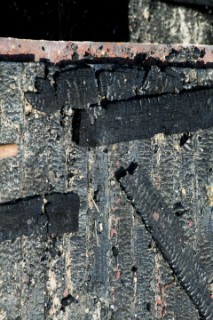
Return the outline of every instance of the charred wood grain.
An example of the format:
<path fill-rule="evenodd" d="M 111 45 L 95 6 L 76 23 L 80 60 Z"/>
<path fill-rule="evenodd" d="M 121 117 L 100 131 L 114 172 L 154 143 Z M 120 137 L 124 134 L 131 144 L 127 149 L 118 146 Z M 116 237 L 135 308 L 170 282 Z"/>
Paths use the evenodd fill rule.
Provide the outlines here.
<path fill-rule="evenodd" d="M 29 236 L 32 234 L 54 234 L 59 235 L 68 232 L 73 232 L 78 230 L 78 218 L 80 202 L 78 195 L 72 192 L 70 192 L 65 194 L 55 193 L 45 196 L 45 200 L 40 196 L 28 197 L 26 198 L 0 204 L 0 242 L 9 239 L 14 239 L 23 235 Z"/>
<path fill-rule="evenodd" d="M 116 171 L 116 176 L 120 183 L 122 188 L 131 202 L 136 211 L 140 214 L 142 219 L 164 257 L 168 262 L 188 295 L 197 308 L 202 318 L 206 320 L 212 319 L 213 315 L 213 306 L 207 281 L 206 274 L 201 262 L 194 251 L 189 246 L 185 244 L 185 236 L 174 214 L 168 207 L 157 191 L 153 186 L 141 168 L 130 165 L 125 176 L 125 170 Z"/>
<path fill-rule="evenodd" d="M 26 97 L 33 107 L 42 112 L 49 114 L 56 112 L 58 109 L 57 102 L 55 98 L 55 93 L 54 89 L 51 85 L 49 80 L 41 78 L 37 78 L 35 83 L 35 87 L 38 91 L 35 93 L 26 93 L 25 95 Z"/>
<path fill-rule="evenodd" d="M 95 71 L 91 68 L 82 68 L 72 69 L 62 72 L 57 75 L 55 80 L 57 87 L 57 100 L 59 105 L 65 106 L 70 106 L 74 108 L 86 108 L 89 106 L 98 102 L 98 94 L 95 76 Z"/>
<path fill-rule="evenodd" d="M 172 111 L 174 99 L 180 100 L 180 109 L 182 113 L 182 96 L 189 94 L 188 103 L 182 117 L 188 119 L 191 114 L 191 123 L 198 118 L 191 112 L 197 103 L 206 107 L 199 109 L 202 115 L 211 113 L 211 98 L 200 101 L 200 90 L 195 103 L 194 90 L 209 89 L 204 91 L 211 93 L 213 85 L 212 69 L 186 67 L 182 64 L 186 58 L 193 62 L 205 53 L 193 47 L 189 50 L 171 50 L 166 59 L 169 67 L 134 65 L 101 64 L 86 66 L 78 65 L 61 68 L 54 66 L 47 67 L 44 74 L 43 65 L 1 64 L 2 94 L 1 115 L 1 142 L 17 142 L 20 151 L 18 157 L 1 160 L 1 203 L 30 195 L 41 195 L 42 206 L 38 211 L 42 219 L 32 227 L 30 223 L 22 234 L 21 213 L 17 215 L 21 226 L 19 235 L 28 235 L 19 239 L 16 230 L 2 234 L 2 238 L 12 240 L 1 243 L 2 270 L 0 314 L 4 309 L 8 318 L 21 314 L 24 319 L 49 319 L 62 317 L 85 319 L 95 317 L 102 319 L 131 319 L 135 317 L 150 319 L 198 319 L 198 312 L 178 282 L 172 270 L 156 248 L 155 243 L 128 201 L 113 177 L 113 172 L 121 165 L 125 166 L 133 160 L 140 164 L 171 210 L 174 204 L 178 221 L 184 233 L 185 246 L 193 248 L 205 267 L 207 283 L 211 283 L 212 265 L 212 224 L 210 219 L 211 209 L 209 202 L 211 188 L 210 169 L 212 161 L 212 128 L 195 132 L 180 131 L 177 135 L 158 135 L 133 141 L 93 148 L 79 147 L 82 114 L 87 113 L 91 115 L 91 123 L 98 122 L 100 118 L 107 122 L 109 110 L 118 110 L 123 119 L 127 119 L 132 106 L 142 100 L 148 103 L 158 100 L 165 115 L 164 101 L 171 100 Z M 80 196 L 79 217 L 75 216 L 74 226 L 79 225 L 75 230 L 70 228 L 63 213 L 69 210 L 67 194 L 71 190 Z M 64 297 L 71 294 L 78 303 L 70 303 L 63 311 Z M 29 284 L 23 274 L 23 263 L 29 271 Z M 89 88 L 91 96 L 83 98 L 85 86 Z M 120 137 L 127 130 L 123 125 L 123 132 L 119 131 Z M 19 301 L 19 289 L 24 293 Z M 148 120 L 155 119 L 154 113 Z M 17 211 L 25 212 L 20 206 Z M 54 191 L 61 194 L 49 194 Z M 168 119 L 173 114 L 168 112 Z M 8 277 L 7 269 L 11 270 Z"/>
<path fill-rule="evenodd" d="M 48 218 L 48 233 L 60 234 L 73 232 L 78 231 L 78 218 L 80 205 L 80 201 L 79 197 L 76 193 L 70 192 L 65 194 L 55 193 L 46 196 L 47 202 L 45 210 Z"/>
<path fill-rule="evenodd" d="M 98 78 L 99 80 L 101 97 L 107 99 L 108 101 L 128 99 L 140 92 L 143 82 L 145 75 L 145 71 L 141 69 L 122 68 L 112 71 L 101 71 Z"/>
<path fill-rule="evenodd" d="M 213 89 L 182 93 L 175 95 L 168 95 L 151 98 L 145 98 L 137 100 L 124 101 L 113 103 L 109 103 L 101 110 L 94 108 L 88 111 L 82 110 L 81 115 L 79 130 L 79 135 L 78 139 L 80 146 L 93 146 L 118 143 L 124 141 L 128 141 L 147 138 L 159 133 L 169 134 L 178 133 L 189 131 L 195 131 L 199 129 L 205 129 L 212 126 L 213 114 Z"/>
<path fill-rule="evenodd" d="M 36 93 L 26 92 L 25 95 L 27 99 L 32 105 L 36 109 L 46 113 L 51 114 L 66 107 L 72 107 L 76 109 L 82 108 L 86 108 L 91 105 L 98 103 L 98 94 L 94 70 L 91 68 L 71 68 L 71 69 L 57 73 L 56 73 L 53 85 L 48 79 L 37 78 L 35 85 L 37 91 Z"/>

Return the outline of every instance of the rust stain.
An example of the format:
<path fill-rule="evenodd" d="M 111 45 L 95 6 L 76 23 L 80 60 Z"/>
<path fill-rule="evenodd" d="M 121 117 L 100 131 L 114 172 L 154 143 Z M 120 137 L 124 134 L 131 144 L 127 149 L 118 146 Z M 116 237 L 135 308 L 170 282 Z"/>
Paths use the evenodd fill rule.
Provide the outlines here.
<path fill-rule="evenodd" d="M 117 235 L 117 230 L 113 228 L 110 230 L 110 236 L 111 238 L 116 235 Z"/>
<path fill-rule="evenodd" d="M 163 285 L 160 284 L 161 298 L 160 297 L 161 305 L 160 303 L 161 307 L 161 310 L 160 319 L 163 319 L 165 314 L 167 305 L 166 296 L 166 289 L 168 289 L 175 284 L 175 281 L 173 281 L 167 284 Z"/>
<path fill-rule="evenodd" d="M 139 43 L 134 43 L 92 42 L 55 41 L 22 39 L 10 38 L 0 38 L 0 55 L 8 55 L 8 61 L 14 55 L 22 55 L 24 60 L 24 55 L 27 58 L 37 62 L 44 59 L 56 64 L 61 61 L 74 61 L 84 59 L 109 58 L 120 58 L 132 60 L 138 55 L 145 54 L 147 61 L 153 58 L 165 62 L 165 58 L 170 54 L 172 49 L 178 51 L 182 50 L 184 48 L 190 48 L 195 47 L 205 52 L 204 57 L 199 57 L 197 61 L 205 64 L 213 62 L 213 46 L 199 45 L 186 45 L 180 44 L 168 45 L 153 43 L 154 44 L 147 43 L 143 44 Z"/>
<path fill-rule="evenodd" d="M 193 221 L 190 220 L 188 223 L 188 227 L 191 228 L 193 225 Z"/>
<path fill-rule="evenodd" d="M 160 283 L 158 284 L 160 292 L 158 293 L 161 294 L 157 296 L 155 302 L 156 306 L 160 308 L 158 308 L 159 312 L 159 319 L 163 319 L 166 312 L 167 303 L 166 298 L 166 290 L 171 288 L 174 284 L 175 286 L 175 281 L 171 281 L 170 283 L 164 285 Z"/>
<path fill-rule="evenodd" d="M 120 280 L 121 276 L 121 271 L 117 270 L 116 273 L 116 280 Z"/>
<path fill-rule="evenodd" d="M 63 293 L 63 297 L 66 298 L 69 294 L 69 293 L 68 289 L 65 289 Z"/>

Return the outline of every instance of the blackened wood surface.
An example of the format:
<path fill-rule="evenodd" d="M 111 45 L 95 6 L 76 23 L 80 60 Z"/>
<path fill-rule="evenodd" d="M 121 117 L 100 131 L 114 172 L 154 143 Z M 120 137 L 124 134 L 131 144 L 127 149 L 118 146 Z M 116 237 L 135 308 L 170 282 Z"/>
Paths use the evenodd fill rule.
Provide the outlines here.
<path fill-rule="evenodd" d="M 43 234 L 52 234 L 59 235 L 68 232 L 73 232 L 78 231 L 78 219 L 80 202 L 78 195 L 71 192 L 63 194 L 59 193 L 53 193 L 44 197 L 39 196 L 29 197 L 22 199 L 18 199 L 13 201 L 0 204 L 0 241 L 3 241 L 7 239 L 15 239 L 20 236 L 25 235 L 29 236 L 35 233 L 36 235 Z"/>
<path fill-rule="evenodd" d="M 190 245 L 186 246 L 184 233 L 181 229 L 174 211 L 170 210 L 159 195 L 159 193 L 153 188 L 152 184 L 144 173 L 142 168 L 134 168 L 134 172 L 124 172 L 125 176 L 118 178 L 121 182 L 121 185 L 136 211 L 140 214 L 143 221 L 156 243 L 158 247 L 180 281 L 183 287 L 199 311 L 201 317 L 207 319 L 212 319 L 213 315 L 213 306 L 208 287 L 208 276 L 205 269 L 202 265 L 201 261 L 194 251 L 191 249 Z M 119 169 L 118 168 L 117 174 L 118 176 Z"/>
<path fill-rule="evenodd" d="M 212 12 L 211 7 L 207 8 L 204 6 L 195 6 L 191 2 L 198 3 L 202 1 L 190 0 L 175 2 L 176 1 L 152 0 L 130 0 L 129 7 L 129 23 L 130 39 L 132 42 L 153 43 L 173 43 L 212 44 L 212 34 L 213 30 L 212 19 Z M 204 0 L 203 3 L 208 2 Z"/>
<path fill-rule="evenodd" d="M 90 68 L 81 68 L 77 69 L 72 69 L 68 71 L 62 72 L 55 76 L 56 79 L 52 80 L 57 84 L 57 87 L 52 86 L 48 79 L 37 78 L 35 85 L 38 94 L 26 93 L 27 100 L 30 101 L 33 107 L 40 111 L 51 114 L 66 107 L 71 107 L 71 106 L 75 109 L 86 108 L 90 105 L 98 102 L 98 97 L 97 90 L 95 82 L 95 75 L 94 71 Z"/>
<path fill-rule="evenodd" d="M 47 233 L 51 234 L 55 234 L 57 235 L 66 233 L 77 232 L 78 230 L 78 217 L 79 213 L 80 201 L 78 195 L 74 193 L 70 192 L 71 193 L 60 194 L 62 193 L 54 193 L 46 196 L 46 201 L 48 202 L 44 206 L 44 212 L 47 216 L 48 221 L 47 226 Z"/>
<path fill-rule="evenodd" d="M 194 132 L 199 129 L 206 129 L 212 127 L 213 111 L 213 90 L 210 89 L 206 90 L 173 95 L 167 95 L 155 98 L 146 98 L 138 100 L 128 101 L 124 101 L 112 104 L 105 104 L 103 111 L 99 115 L 95 107 L 91 112 L 87 112 L 83 111 L 80 116 L 80 121 L 79 125 L 75 130 L 79 130 L 79 142 L 81 146 L 92 146 L 112 144 L 124 141 L 129 141 L 151 137 L 158 133 L 167 134 L 180 133 L 184 131 Z"/>
<path fill-rule="evenodd" d="M 58 105 L 66 106 L 76 108 L 85 108 L 93 104 L 97 103 L 98 99 L 98 94 L 96 85 L 95 80 L 95 73 L 93 68 L 78 68 L 73 70 L 65 71 L 56 76 L 57 91 Z"/>
<path fill-rule="evenodd" d="M 35 234 L 34 232 L 1 242 L 0 247 L 1 272 L 0 277 L 0 312 L 2 319 L 144 319 L 148 320 L 161 319 L 199 319 L 198 311 L 174 275 L 168 264 L 164 259 L 148 231 L 120 188 L 113 173 L 122 166 L 126 168 L 133 160 L 140 165 L 169 209 L 176 212 L 178 224 L 185 236 L 186 242 L 198 255 L 208 273 L 208 289 L 211 293 L 212 271 L 213 226 L 211 212 L 212 204 L 212 183 L 213 131 L 212 127 L 199 129 L 192 132 L 185 131 L 167 135 L 160 133 L 141 139 L 88 148 L 77 145 L 73 140 L 74 129 L 78 128 L 79 113 L 91 110 L 97 119 L 103 116 L 103 109 L 112 103 L 122 105 L 127 100 L 131 110 L 131 100 L 151 98 L 158 99 L 152 95 L 174 94 L 177 96 L 185 91 L 211 92 L 213 84 L 212 69 L 190 67 L 186 68 L 172 65 L 174 59 L 184 59 L 174 51 L 168 68 L 133 66 L 113 66 L 113 64 L 92 66 L 82 66 L 78 74 L 78 66 L 72 66 L 61 69 L 37 63 L 0 63 L 1 91 L 1 120 L 0 143 L 17 143 L 20 150 L 18 157 L 1 160 L 0 169 L 1 185 L 0 194 L 1 208 L 5 202 L 40 195 L 45 203 L 45 195 L 53 193 L 68 194 L 73 191 L 80 199 L 78 230 L 66 230 L 60 235 L 55 234 L 56 227 L 53 223 L 51 234 Z M 82 80 L 83 86 L 79 90 L 95 83 L 95 88 L 86 104 L 86 96 L 72 88 Z M 69 206 L 68 201 L 64 201 L 64 209 L 60 204 L 60 210 L 66 211 Z M 56 207 L 53 201 L 49 208 L 51 213 Z M 190 115 L 193 106 L 186 104 Z M 207 113 L 201 109 L 201 116 Z M 197 59 L 201 53 L 196 51 Z M 58 211 L 55 216 L 58 222 Z"/>
<path fill-rule="evenodd" d="M 5 203 L 0 205 L 0 221 L 1 219 L 0 225 L 1 241 L 8 239 L 14 239 L 20 236 L 25 235 L 31 235 L 33 232 L 40 231 L 42 232 L 42 224 L 43 224 L 45 229 L 45 223 L 47 223 L 46 217 L 42 218 L 42 199 L 40 196 L 36 197 L 37 196 L 23 200 L 20 199 L 16 201 Z M 46 229 L 43 232 L 46 233 Z"/>
<path fill-rule="evenodd" d="M 144 70 L 131 69 L 127 70 L 119 68 L 113 71 L 108 70 L 106 71 L 101 70 L 99 76 L 100 90 L 101 96 L 105 98 L 110 101 L 127 99 L 138 93 L 141 87 L 141 84 L 144 78 L 145 74 Z"/>

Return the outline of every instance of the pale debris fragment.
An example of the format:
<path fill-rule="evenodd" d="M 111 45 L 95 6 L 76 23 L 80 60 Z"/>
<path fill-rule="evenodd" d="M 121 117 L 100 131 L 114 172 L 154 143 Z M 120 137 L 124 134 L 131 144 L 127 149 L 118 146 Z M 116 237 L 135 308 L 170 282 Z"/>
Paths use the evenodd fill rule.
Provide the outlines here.
<path fill-rule="evenodd" d="M 0 147 L 0 159 L 8 158 L 9 157 L 13 157 L 17 155 L 18 153 L 18 146 L 15 144 L 1 144 Z"/>

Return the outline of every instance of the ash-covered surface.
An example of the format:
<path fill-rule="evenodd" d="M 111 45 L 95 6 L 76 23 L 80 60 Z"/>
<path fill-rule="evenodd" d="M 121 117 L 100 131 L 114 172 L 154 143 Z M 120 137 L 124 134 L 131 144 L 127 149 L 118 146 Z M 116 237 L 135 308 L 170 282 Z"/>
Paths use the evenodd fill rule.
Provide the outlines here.
<path fill-rule="evenodd" d="M 38 63 L 0 63 L 1 91 L 1 118 L 0 143 L 17 143 L 20 151 L 17 157 L 1 160 L 1 170 L 0 210 L 4 207 L 3 203 L 27 197 L 40 196 L 45 205 L 44 195 L 48 193 L 51 201 L 48 216 L 55 215 L 51 231 L 39 235 L 32 232 L 1 242 L 0 247 L 1 272 L 0 277 L 0 314 L 2 319 L 144 319 L 148 320 L 161 319 L 200 319 L 198 311 L 162 255 L 155 242 L 121 189 L 115 177 L 115 171 L 122 166 L 126 168 L 132 161 L 137 162 L 170 211 L 177 215 L 177 223 L 184 236 L 185 245 L 196 252 L 207 274 L 206 290 L 212 295 L 213 225 L 212 221 L 213 191 L 212 163 L 213 159 L 213 126 L 197 128 L 193 132 L 182 129 L 178 133 L 158 132 L 144 138 L 117 143 L 111 141 L 101 146 L 89 147 L 79 146 L 77 139 L 81 122 L 81 112 L 93 112 L 92 122 L 97 123 L 109 106 L 127 104 L 129 109 L 140 99 L 162 99 L 175 101 L 181 96 L 199 95 L 197 100 L 188 98 L 193 104 L 200 103 L 199 96 L 204 90 L 211 96 L 203 100 L 204 107 L 196 109 L 200 117 L 211 121 L 212 104 L 213 70 L 209 68 L 196 68 L 192 63 L 186 67 L 181 62 L 169 60 L 165 66 L 135 65 L 94 64 L 66 66 L 62 68 Z M 78 226 L 75 230 L 66 229 L 66 223 L 62 223 L 62 235 L 56 235 L 57 228 L 60 224 L 59 211 L 64 213 L 70 209 L 65 195 L 71 193 L 80 199 Z M 173 105 L 169 106 L 168 118 L 159 113 L 159 121 L 173 122 L 177 114 L 171 112 Z M 181 100 L 191 118 L 193 125 L 193 105 Z M 61 196 L 65 197 L 55 212 L 56 202 Z M 151 115 L 148 130 L 156 126 Z M 122 117 L 128 119 L 132 119 L 128 112 L 123 112 Z M 20 211 L 16 219 L 23 219 Z"/>
<path fill-rule="evenodd" d="M 130 41 L 134 42 L 151 43 L 155 42 L 167 44 L 176 43 L 199 43 L 212 44 L 213 40 L 212 37 L 213 27 L 212 20 L 213 22 L 212 1 L 208 0 L 150 0 L 130 0 L 129 5 L 129 21 Z"/>

